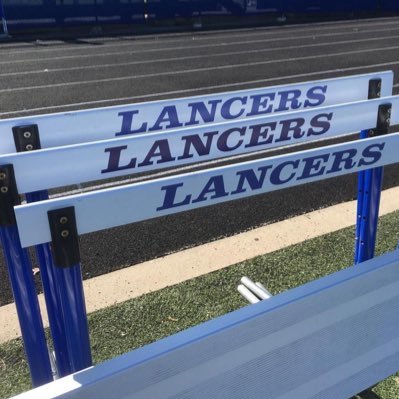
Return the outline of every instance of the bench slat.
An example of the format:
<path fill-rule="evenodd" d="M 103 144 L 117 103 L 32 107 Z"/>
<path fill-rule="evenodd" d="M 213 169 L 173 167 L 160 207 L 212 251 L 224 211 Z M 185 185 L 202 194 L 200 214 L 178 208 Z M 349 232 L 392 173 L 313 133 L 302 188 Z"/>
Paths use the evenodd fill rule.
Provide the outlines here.
<path fill-rule="evenodd" d="M 223 316 L 104 363 L 19 396 L 18 399 L 40 398 L 45 399 L 111 398 L 120 399 L 175 399 L 179 398 L 202 399 L 214 398 L 287 399 L 346 399 L 399 370 L 399 252 L 395 251 L 363 263 L 361 267 L 352 267 Z"/>

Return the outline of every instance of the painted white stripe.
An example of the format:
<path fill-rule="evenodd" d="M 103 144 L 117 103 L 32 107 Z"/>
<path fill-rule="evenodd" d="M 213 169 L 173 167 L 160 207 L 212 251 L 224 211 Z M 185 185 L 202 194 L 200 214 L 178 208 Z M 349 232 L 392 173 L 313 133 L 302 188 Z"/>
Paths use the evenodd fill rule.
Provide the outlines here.
<path fill-rule="evenodd" d="M 15 211 L 22 246 L 26 247 L 51 241 L 47 211 L 71 206 L 75 207 L 78 234 L 83 234 L 199 208 L 299 185 L 356 172 L 372 167 L 378 167 L 398 162 L 399 133 L 388 135 L 288 154 L 232 165 L 130 185 L 113 188 L 69 197 L 18 206 Z M 250 170 L 260 176 L 260 168 L 277 170 L 280 166 L 291 164 L 291 170 L 283 175 L 277 183 L 273 182 L 270 174 L 257 188 L 250 188 L 244 183 L 244 189 L 238 189 L 239 172 Z M 343 168 L 333 169 L 335 157 L 333 154 L 347 151 L 356 151 L 352 158 L 353 163 L 349 169 Z M 303 159 L 318 157 L 321 163 L 318 167 L 323 173 L 311 173 L 302 179 L 301 175 L 306 164 Z M 218 195 L 202 196 L 201 192 L 212 179 L 218 179 L 219 189 Z M 370 163 L 360 163 L 365 150 L 377 145 L 374 149 L 379 156 Z M 176 195 L 172 193 L 167 202 L 165 187 L 176 187 Z M 293 162 L 297 165 L 295 169 Z"/>
<path fill-rule="evenodd" d="M 214 32 L 210 35 L 198 35 L 198 34 L 188 37 L 183 37 L 180 39 L 163 39 L 157 36 L 153 40 L 149 39 L 146 41 L 143 40 L 138 42 L 137 38 L 131 39 L 127 42 L 123 43 L 114 43 L 97 45 L 81 45 L 58 47 L 60 48 L 48 47 L 44 48 L 39 46 L 30 50 L 26 49 L 6 52 L 7 55 L 34 53 L 32 54 L 55 51 L 65 51 L 88 50 L 95 50 L 97 46 L 101 46 L 101 48 L 113 48 L 131 46 L 143 46 L 147 47 L 152 44 L 167 43 L 178 43 L 190 41 L 194 42 L 198 41 L 224 39 L 229 39 L 243 36 L 243 32 L 231 30 L 229 34 L 222 34 L 218 35 Z M 249 37 L 274 34 L 279 35 L 286 33 L 291 34 L 297 32 L 303 32 L 304 24 L 299 27 L 287 29 L 287 27 L 279 28 L 274 27 L 273 32 L 261 30 L 254 32 L 252 30 L 248 33 L 244 33 L 245 37 Z M 317 28 L 317 32 L 327 30 L 331 31 L 338 30 L 342 32 L 343 26 L 336 26 L 335 23 L 328 26 L 322 26 Z M 385 21 L 376 23 L 372 25 L 372 27 L 398 25 L 397 19 L 392 21 Z M 343 27 L 349 30 L 364 27 L 369 28 L 371 23 L 359 23 Z M 282 39 L 277 36 L 269 40 L 278 41 Z M 349 31 L 344 34 L 363 33 L 358 31 L 354 32 Z M 306 26 L 310 28 L 315 25 L 310 24 Z M 368 29 L 369 32 L 378 31 Z M 316 32 L 317 38 L 319 36 Z"/>
<path fill-rule="evenodd" d="M 332 42 L 307 44 L 272 48 L 247 50 L 242 51 L 224 52 L 213 54 L 205 54 L 186 56 L 152 59 L 136 61 L 111 63 L 60 68 L 49 68 L 37 70 L 23 71 L 16 72 L 0 73 L 0 77 L 4 77 L 19 76 L 37 74 L 47 74 L 56 72 L 71 71 L 88 70 L 93 69 L 97 70 L 101 68 L 112 68 L 125 66 L 160 63 L 165 62 L 170 62 L 186 60 L 205 59 L 236 55 L 253 54 L 266 53 L 276 51 L 281 51 L 286 50 L 325 47 L 346 44 L 352 44 L 378 41 L 382 39 L 387 39 L 391 40 L 396 39 L 399 35 L 388 36 L 355 40 L 348 40 Z"/>
<path fill-rule="evenodd" d="M 336 57 L 345 55 L 362 54 L 395 50 L 399 49 L 399 46 L 388 46 L 390 47 L 368 49 L 353 51 L 355 50 L 349 51 L 326 54 L 281 59 L 237 64 L 232 64 L 200 68 L 189 69 L 174 71 L 161 72 L 131 76 L 126 76 L 85 81 L 81 81 L 57 83 L 42 85 L 5 89 L 1 89 L 0 93 L 6 93 L 22 91 L 34 90 L 81 85 L 131 80 L 164 76 L 169 76 L 199 72 L 203 72 L 219 70 L 226 70 L 253 66 L 300 61 L 315 59 Z"/>
<path fill-rule="evenodd" d="M 140 49 L 140 54 L 158 52 L 162 52 L 178 50 L 191 50 L 203 48 L 229 47 L 235 45 L 273 42 L 292 41 L 307 39 L 311 39 L 315 40 L 316 38 L 338 36 L 348 36 L 348 33 L 344 33 L 340 32 L 335 33 L 319 34 L 315 35 L 310 34 L 301 36 L 278 38 L 251 40 L 242 40 L 234 42 L 215 43 L 211 44 L 196 45 L 194 39 L 191 45 L 171 47 L 164 47 L 152 49 L 147 48 L 145 49 Z M 0 61 L 0 65 L 24 63 L 46 62 L 51 61 L 72 59 L 81 58 L 106 57 L 120 55 L 137 54 L 137 49 L 130 51 L 106 52 L 102 53 L 88 54 L 88 53 L 76 55 L 62 56 L 39 58 L 36 57 L 31 59 L 14 60 Z M 367 30 L 350 32 L 351 35 L 357 34 L 395 31 L 399 28 L 385 28 L 378 30 Z M 113 49 L 118 46 L 112 46 Z"/>
<path fill-rule="evenodd" d="M 127 97 L 98 100 L 52 106 L 40 107 L 27 109 L 23 109 L 14 111 L 0 112 L 0 117 L 4 117 L 8 116 L 17 115 L 42 111 L 54 110 L 68 108 L 77 108 L 90 105 L 108 104 L 143 99 L 151 99 L 159 97 L 165 97 L 173 95 L 192 93 L 212 90 L 226 88 L 240 87 L 241 86 L 286 80 L 297 78 L 301 78 L 315 76 L 345 72 L 384 67 L 399 63 L 399 60 L 391 61 L 390 62 L 343 68 L 298 74 L 293 75 L 279 76 L 270 78 L 231 83 L 207 86 L 156 93 L 133 96 Z M 399 87 L 399 85 L 393 87 Z"/>

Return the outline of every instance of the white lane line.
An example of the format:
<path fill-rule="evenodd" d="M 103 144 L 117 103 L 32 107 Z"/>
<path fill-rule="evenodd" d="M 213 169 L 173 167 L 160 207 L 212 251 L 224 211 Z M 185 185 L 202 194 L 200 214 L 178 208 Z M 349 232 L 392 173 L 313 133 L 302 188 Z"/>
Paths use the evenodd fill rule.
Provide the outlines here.
<path fill-rule="evenodd" d="M 57 72 L 72 71 L 85 70 L 103 68 L 108 68 L 126 66 L 138 65 L 150 63 L 151 64 L 155 63 L 179 61 L 183 60 L 204 59 L 226 56 L 259 53 L 297 49 L 314 48 L 318 47 L 360 43 L 378 41 L 384 39 L 396 39 L 399 35 L 391 35 L 382 37 L 353 40 L 348 40 L 332 42 L 318 43 L 270 48 L 239 51 L 218 53 L 214 54 L 204 54 L 188 56 L 164 58 L 136 61 L 118 63 L 100 64 L 83 66 L 60 68 L 49 68 L 37 70 L 4 73 L 0 74 L 0 78 L 3 77 L 20 76 L 34 74 L 45 74 Z"/>
<path fill-rule="evenodd" d="M 302 36 L 277 37 L 261 39 L 253 41 L 249 40 L 245 40 L 238 43 L 274 42 L 278 41 L 295 40 L 307 38 L 314 38 L 355 34 L 370 33 L 383 32 L 398 29 L 394 27 L 389 28 L 379 29 L 358 30 L 346 32 L 339 31 L 341 32 L 319 34 L 319 32 Z M 81 58 L 115 55 L 122 54 L 126 54 L 126 50 L 121 52 L 112 52 L 92 54 L 86 54 L 62 56 L 16 60 L 12 60 L 0 62 L 0 64 L 8 64 L 24 62 L 33 62 L 51 60 Z M 223 46 L 230 45 L 230 43 L 222 43 L 195 45 L 199 40 L 193 37 L 191 41 L 186 40 L 182 41 L 191 43 L 187 46 L 181 46 L 140 49 L 140 53 L 149 53 L 153 52 L 175 50 L 196 48 L 201 48 Z M 75 46 L 72 50 L 89 49 L 96 50 L 99 48 L 103 49 L 110 47 L 114 48 L 130 46 L 131 48 L 133 44 L 141 45 L 142 44 L 134 43 L 126 43 L 105 45 L 100 47 L 94 46 L 83 46 L 76 48 Z M 40 49 L 33 51 L 28 51 L 20 52 L 25 54 L 42 52 L 46 50 L 50 51 L 50 49 Z M 226 38 L 230 39 L 236 37 L 242 37 L 242 35 L 229 35 L 227 36 L 220 36 L 216 39 L 222 38 Z M 172 43 L 178 43 L 178 41 L 173 41 L 163 40 L 165 41 L 153 42 L 157 44 Z M 257 33 L 255 34 L 248 34 L 244 37 L 250 37 L 254 36 L 258 37 L 262 34 Z M 392 24 L 388 23 L 385 23 L 377 25 L 387 26 Z M 148 47 L 150 43 L 146 43 L 142 45 L 147 47 Z M 139 49 L 135 48 L 131 51 L 134 53 Z M 398 21 L 394 25 L 398 26 Z M 12 54 L 11 52 L 6 55 Z"/>
<path fill-rule="evenodd" d="M 91 43 L 95 43 L 94 46 L 104 46 L 104 43 L 110 43 L 109 46 L 115 46 L 115 42 L 121 41 L 130 42 L 133 44 L 145 45 L 162 42 L 163 43 L 171 43 L 189 39 L 190 37 L 195 40 L 202 40 L 222 38 L 240 37 L 246 33 L 252 34 L 273 33 L 280 34 L 285 32 L 289 33 L 302 32 L 304 27 L 325 27 L 328 29 L 335 29 L 335 26 L 341 25 L 340 29 L 344 28 L 368 27 L 399 23 L 398 17 L 388 17 L 384 18 L 371 18 L 359 20 L 357 19 L 341 21 L 320 22 L 316 23 L 312 22 L 300 25 L 294 24 L 279 26 L 274 26 L 246 28 L 223 29 L 223 31 L 216 30 L 192 33 L 188 32 L 180 33 L 172 33 L 159 35 L 155 34 L 140 37 L 134 36 L 104 37 L 99 38 L 81 39 L 89 45 L 84 48 L 92 48 Z M 13 54 L 42 51 L 60 51 L 78 49 L 83 47 L 79 44 L 69 46 L 61 41 L 39 41 L 39 44 L 25 43 L 19 43 L 20 47 L 26 47 L 14 51 L 10 51 L 6 54 Z M 2 48 L 9 48 L 15 47 L 15 43 L 9 44 L 2 44 Z M 32 49 L 27 51 L 25 48 Z M 174 38 L 180 38 L 178 41 Z M 231 31 L 234 35 L 229 34 Z M 169 40 L 164 38 L 171 38 Z"/>
<path fill-rule="evenodd" d="M 311 76 L 318 76 L 353 71 L 368 70 L 374 68 L 386 67 L 392 65 L 399 64 L 399 60 L 382 63 L 372 64 L 364 66 L 351 67 L 328 70 L 284 76 L 247 81 L 208 86 L 170 91 L 147 94 L 126 97 L 106 99 L 82 102 L 57 105 L 18 110 L 14 111 L 0 112 L 1 117 L 7 116 L 8 117 L 21 114 L 44 111 L 55 110 L 69 108 L 77 108 L 90 105 L 103 105 L 129 101 L 160 98 L 164 98 L 173 95 L 179 95 L 202 92 L 206 92 L 210 90 L 221 89 L 236 88 L 242 86 L 257 84 L 262 84 L 270 82 L 282 81 L 297 78 L 307 78 Z M 398 83 L 393 87 L 399 87 Z"/>
<path fill-rule="evenodd" d="M 159 72 L 130 76 L 125 76 L 109 78 L 80 81 L 57 83 L 43 85 L 29 86 L 14 88 L 1 89 L 0 93 L 6 93 L 23 91 L 44 89 L 82 85 L 132 80 L 147 78 L 166 76 L 170 76 L 200 72 L 223 70 L 272 64 L 286 62 L 290 62 L 307 60 L 324 58 L 328 58 L 346 55 L 361 54 L 373 52 L 379 52 L 399 49 L 399 46 L 390 46 L 385 48 L 376 48 L 353 51 L 348 51 L 328 54 L 314 55 L 310 56 L 289 58 L 245 63 L 239 64 L 232 64 L 208 67 L 189 69 L 174 71 Z"/>

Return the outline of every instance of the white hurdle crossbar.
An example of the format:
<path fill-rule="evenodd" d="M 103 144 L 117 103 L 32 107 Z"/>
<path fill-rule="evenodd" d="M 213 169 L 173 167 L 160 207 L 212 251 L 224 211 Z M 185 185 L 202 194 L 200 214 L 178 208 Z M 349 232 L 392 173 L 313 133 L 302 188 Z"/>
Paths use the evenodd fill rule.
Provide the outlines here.
<path fill-rule="evenodd" d="M 33 137 L 39 135 L 41 148 L 47 148 L 115 138 L 128 135 L 161 131 L 253 117 L 274 113 L 292 111 L 366 100 L 371 98 L 392 96 L 393 78 L 392 70 L 360 75 L 269 87 L 250 89 L 198 96 L 84 110 L 15 118 L 0 120 L 0 154 L 14 153 L 16 149 L 13 135 L 29 131 Z"/>
<path fill-rule="evenodd" d="M 198 208 L 355 172 L 359 172 L 398 162 L 399 133 L 387 135 L 389 124 L 399 124 L 399 96 L 390 96 L 393 82 L 392 71 L 351 77 L 173 100 L 110 108 L 0 121 L 0 133 L 6 139 L 0 142 L 1 201 L 10 209 L 10 214 L 1 214 L 6 222 L 2 229 L 17 250 L 37 244 L 37 253 L 45 265 L 44 271 L 52 274 L 52 282 L 45 291 L 55 298 L 50 325 L 58 327 L 52 333 L 56 347 L 58 371 L 63 376 L 91 365 L 91 358 L 80 266 L 78 235 Z M 46 189 L 125 175 L 185 165 L 253 152 L 352 134 L 364 129 L 372 131 L 375 137 L 210 169 L 49 200 Z M 28 203 L 14 208 L 9 206 L 19 194 L 27 193 Z M 39 385 L 49 378 L 48 374 L 35 377 L 34 384 Z M 25 318 L 24 331 L 29 332 L 29 318 Z M 67 288 L 66 281 L 74 281 L 75 285 Z M 40 370 L 31 362 L 31 371 Z M 38 323 L 36 331 L 44 336 Z M 344 99 L 353 102 L 340 104 Z M 23 270 L 27 265 L 17 265 Z"/>

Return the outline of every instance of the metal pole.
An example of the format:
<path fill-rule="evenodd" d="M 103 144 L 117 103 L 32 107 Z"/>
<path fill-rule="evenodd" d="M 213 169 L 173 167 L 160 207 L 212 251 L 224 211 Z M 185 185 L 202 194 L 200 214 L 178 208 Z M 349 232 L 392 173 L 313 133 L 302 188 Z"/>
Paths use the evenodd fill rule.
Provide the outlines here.
<path fill-rule="evenodd" d="M 358 178 L 357 201 L 357 210 L 355 238 L 355 264 L 359 263 L 360 239 L 361 228 L 362 224 L 363 208 L 364 195 L 365 183 L 365 171 L 358 172 Z M 360 132 L 360 140 L 368 137 L 368 130 L 364 130 Z"/>
<path fill-rule="evenodd" d="M 241 283 L 246 287 L 258 297 L 263 300 L 268 299 L 272 296 L 270 294 L 265 288 L 261 287 L 263 288 L 260 287 L 247 277 L 245 277 L 245 276 L 241 278 Z"/>
<path fill-rule="evenodd" d="M 37 387 L 53 380 L 51 366 L 36 292 L 32 272 L 32 265 L 27 250 L 21 247 L 18 231 L 16 224 L 13 206 L 19 204 L 19 198 L 16 187 L 12 165 L 2 165 L 0 169 L 0 238 L 2 245 L 20 325 L 24 346 L 33 386 Z"/>
<path fill-rule="evenodd" d="M 379 210 L 383 176 L 383 167 L 365 170 L 363 177 L 363 191 L 361 196 L 359 196 L 360 202 L 358 205 L 358 211 L 361 204 L 361 208 L 360 219 L 358 216 L 358 222 L 360 226 L 356 225 L 356 232 L 360 232 L 356 243 L 355 264 L 357 264 L 372 258 L 374 256 Z M 378 112 L 376 129 L 370 130 L 367 136 L 377 136 L 387 134 L 389 129 L 391 112 L 391 104 L 386 103 L 380 106 Z"/>
<path fill-rule="evenodd" d="M 368 235 L 365 236 L 366 232 L 371 230 L 366 229 L 364 225 L 370 217 L 371 212 L 370 207 L 370 195 L 374 180 L 370 178 L 370 171 L 363 171 L 358 173 L 357 206 L 355 241 L 355 248 L 354 265 L 370 258 L 364 255 L 370 253 L 374 254 L 375 238 L 378 219 L 378 208 L 377 211 L 377 219 L 376 221 L 372 219 L 372 225 L 375 226 L 373 231 L 374 241 L 369 239 Z M 371 79 L 369 82 L 368 99 L 381 98 L 381 93 L 382 83 L 381 79 Z M 371 201 L 374 205 L 379 202 L 381 188 L 372 194 L 377 197 Z M 364 139 L 369 137 L 369 130 L 364 130 L 360 132 L 360 139 Z M 365 241 L 367 241 L 367 250 L 365 253 Z M 368 247 L 372 245 L 372 250 Z"/>
<path fill-rule="evenodd" d="M 241 284 L 237 286 L 238 293 L 239 292 L 250 304 L 254 304 L 260 302 L 260 299 L 255 295 L 246 287 L 242 284 Z"/>
<path fill-rule="evenodd" d="M 360 231 L 360 238 L 357 262 L 360 263 L 374 257 L 376 236 L 378 222 L 379 208 L 382 187 L 383 175 L 383 167 L 365 171 L 364 183 L 365 181 L 365 193 L 363 201 L 362 220 Z"/>
<path fill-rule="evenodd" d="M 54 348 L 56 363 L 56 371 L 57 377 L 62 377 L 72 373 L 71 367 L 68 355 L 65 334 L 65 328 L 62 310 L 59 295 L 55 281 L 55 275 L 51 251 L 49 244 L 45 244 L 34 247 L 39 265 L 49 322 Z M 37 125 L 25 125 L 23 126 L 14 126 L 13 131 L 14 141 L 17 152 L 23 152 L 37 150 L 41 148 L 40 144 L 39 133 Z M 26 193 L 26 199 L 28 203 L 40 201 L 48 199 L 48 191 L 39 191 L 32 193 Z"/>
<path fill-rule="evenodd" d="M 74 208 L 73 207 L 55 210 L 48 213 L 50 227 L 52 238 L 52 245 L 56 285 L 58 287 L 65 326 L 65 333 L 68 353 L 72 372 L 76 372 L 92 365 L 92 361 L 87 316 L 84 296 L 82 276 L 80 262 L 80 255 Z"/>
<path fill-rule="evenodd" d="M 62 377 L 71 374 L 72 371 L 69 359 L 65 334 L 65 321 L 64 321 L 59 292 L 57 288 L 56 278 L 50 246 L 48 243 L 34 247 L 39 265 L 44 294 L 50 327 L 54 348 L 57 372 L 57 377 Z M 42 200 L 48 199 L 48 194 L 46 190 L 38 192 L 26 194 L 26 198 L 27 202 L 36 202 Z"/>

